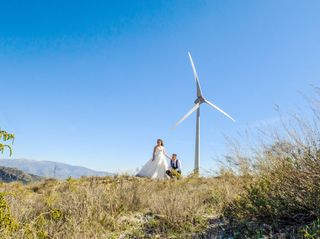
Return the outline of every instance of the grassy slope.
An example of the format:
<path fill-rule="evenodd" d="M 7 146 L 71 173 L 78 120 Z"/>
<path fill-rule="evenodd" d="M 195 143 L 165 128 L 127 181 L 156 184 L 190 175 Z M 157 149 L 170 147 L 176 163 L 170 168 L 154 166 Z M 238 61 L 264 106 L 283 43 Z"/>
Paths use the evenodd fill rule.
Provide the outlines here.
<path fill-rule="evenodd" d="M 50 180 L 26 186 L 17 183 L 1 184 L 0 191 L 7 192 L 2 196 L 2 200 L 7 205 L 0 214 L 5 215 L 12 221 L 6 226 L 2 223 L 1 234 L 7 238 L 153 238 L 160 235 L 161 238 L 190 238 L 193 233 L 202 232 L 207 228 L 209 219 L 220 215 L 225 203 L 230 202 L 242 187 L 242 181 L 231 175 L 217 178 L 186 178 L 178 181 L 174 180 L 154 180 L 123 176 L 115 177 L 72 179 L 62 181 Z"/>
<path fill-rule="evenodd" d="M 320 216 L 320 179 L 319 159 L 305 161 L 314 164 L 310 165 L 310 171 L 300 163 L 292 163 L 289 159 L 283 160 L 278 160 L 262 171 L 255 175 L 239 176 L 226 172 L 219 177 L 205 178 L 185 178 L 181 180 L 153 180 L 126 176 L 61 180 L 48 180 L 24 186 L 20 183 L 2 183 L 0 187 L 0 238 L 124 238 L 191 238 L 195 235 L 207 230 L 212 220 L 222 215 L 229 222 L 224 229 L 235 238 L 260 238 L 262 234 L 270 238 L 282 238 L 277 236 L 292 234 L 292 238 L 320 238 L 320 221 L 316 219 Z"/>

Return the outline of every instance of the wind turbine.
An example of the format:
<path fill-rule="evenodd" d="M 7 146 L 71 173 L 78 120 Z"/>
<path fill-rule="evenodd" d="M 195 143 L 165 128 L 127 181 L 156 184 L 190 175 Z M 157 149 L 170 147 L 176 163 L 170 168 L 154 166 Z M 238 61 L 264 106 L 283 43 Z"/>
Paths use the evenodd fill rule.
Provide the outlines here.
<path fill-rule="evenodd" d="M 201 89 L 199 80 L 198 75 L 195 68 L 190 52 L 188 52 L 189 57 L 193 71 L 196 83 L 197 91 L 196 90 L 197 96 L 197 97 L 195 101 L 194 102 L 194 106 L 190 109 L 188 113 L 181 118 L 175 125 L 175 127 L 177 126 L 187 118 L 195 111 L 197 111 L 196 126 L 196 130 L 195 151 L 195 159 L 194 172 L 195 174 L 199 174 L 200 161 L 200 104 L 205 103 L 217 110 L 219 111 L 234 122 L 236 121 L 228 114 L 217 106 L 212 103 L 206 99 L 204 97 Z"/>

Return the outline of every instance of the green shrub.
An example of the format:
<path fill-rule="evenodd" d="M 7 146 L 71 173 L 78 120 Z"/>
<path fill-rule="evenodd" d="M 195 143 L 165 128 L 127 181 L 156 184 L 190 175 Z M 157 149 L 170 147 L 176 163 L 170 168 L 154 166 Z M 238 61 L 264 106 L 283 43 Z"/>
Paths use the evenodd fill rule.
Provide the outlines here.
<path fill-rule="evenodd" d="M 302 237 L 308 239 L 316 239 L 320 238 L 320 218 L 313 222 L 313 223 L 302 228 L 300 232 Z"/>
<path fill-rule="evenodd" d="M 7 202 L 5 198 L 5 193 L 1 192 L 3 193 L 0 193 L 0 230 L 4 232 L 4 233 L 8 233 L 10 234 L 18 229 L 19 225 L 16 220 L 12 217 L 10 209 Z"/>

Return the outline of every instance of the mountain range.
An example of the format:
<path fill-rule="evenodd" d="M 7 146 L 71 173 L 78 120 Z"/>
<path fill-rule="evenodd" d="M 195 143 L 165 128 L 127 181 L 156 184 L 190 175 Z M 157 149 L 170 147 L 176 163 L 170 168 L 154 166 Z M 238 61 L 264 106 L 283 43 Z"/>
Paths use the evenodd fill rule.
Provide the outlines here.
<path fill-rule="evenodd" d="M 82 176 L 109 176 L 113 174 L 101 171 L 97 171 L 87 168 L 81 166 L 77 166 L 69 165 L 64 163 L 49 161 L 39 161 L 27 159 L 0 159 L 0 166 L 15 168 L 23 171 L 29 174 L 36 175 L 41 177 L 50 178 L 65 179 L 69 177 L 75 178 L 79 178 Z"/>
<path fill-rule="evenodd" d="M 32 183 L 30 182 L 40 181 L 42 178 L 39 176 L 31 174 L 26 173 L 21 170 L 15 169 L 17 168 L 12 168 L 4 167 L 0 166 L 0 182 L 7 182 L 5 183 L 13 182 L 22 182 L 23 184 Z"/>

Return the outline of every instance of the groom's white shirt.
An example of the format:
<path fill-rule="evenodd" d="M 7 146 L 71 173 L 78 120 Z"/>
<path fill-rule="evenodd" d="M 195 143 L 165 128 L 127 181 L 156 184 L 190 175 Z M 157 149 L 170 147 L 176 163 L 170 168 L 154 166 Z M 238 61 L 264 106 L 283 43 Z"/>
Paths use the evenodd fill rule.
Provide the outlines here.
<path fill-rule="evenodd" d="M 180 160 L 174 160 L 176 161 L 170 160 L 170 164 L 169 169 L 173 169 L 172 166 L 172 161 L 175 166 L 177 163 L 178 168 L 174 169 L 178 171 L 182 171 L 181 168 L 181 164 Z"/>

